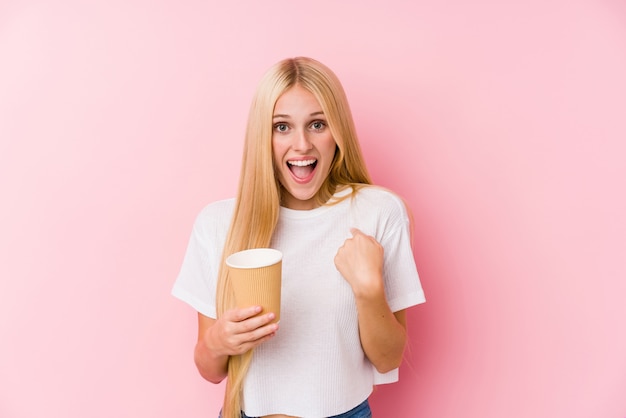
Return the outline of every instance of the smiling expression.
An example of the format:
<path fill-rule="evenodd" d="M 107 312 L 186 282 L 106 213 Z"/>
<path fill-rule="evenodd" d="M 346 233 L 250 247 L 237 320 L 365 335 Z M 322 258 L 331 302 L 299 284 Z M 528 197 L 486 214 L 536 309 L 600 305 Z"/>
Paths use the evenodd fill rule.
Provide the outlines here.
<path fill-rule="evenodd" d="M 330 170 L 336 150 L 336 144 L 328 126 L 326 118 L 319 103 L 313 94 L 300 86 L 295 85 L 280 96 L 275 105 L 273 119 L 272 149 L 276 171 L 279 181 L 283 188 L 282 205 L 290 209 L 307 210 L 317 207 L 315 197 L 326 179 Z"/>

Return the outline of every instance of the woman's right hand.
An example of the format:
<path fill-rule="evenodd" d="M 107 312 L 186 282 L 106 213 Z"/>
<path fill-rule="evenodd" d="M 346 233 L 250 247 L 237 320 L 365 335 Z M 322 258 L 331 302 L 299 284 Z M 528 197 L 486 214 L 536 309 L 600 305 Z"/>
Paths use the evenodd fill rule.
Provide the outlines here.
<path fill-rule="evenodd" d="M 228 310 L 217 320 L 198 313 L 198 340 L 195 348 L 194 359 L 199 372 L 205 379 L 217 384 L 227 376 L 228 358 L 232 355 L 239 355 L 244 353 L 273 337 L 278 329 L 278 324 L 270 323 L 276 316 L 272 313 L 256 316 L 261 312 L 261 308 L 256 306 L 246 308 Z"/>
<path fill-rule="evenodd" d="M 275 313 L 269 313 L 257 316 L 263 309 L 259 306 L 254 306 L 247 308 L 238 308 L 227 311 L 218 319 L 214 320 L 214 324 L 204 333 L 207 340 L 207 344 L 216 354 L 225 355 L 240 355 L 252 349 L 258 345 L 274 336 L 278 328 L 278 324 L 269 324 L 275 317 Z"/>

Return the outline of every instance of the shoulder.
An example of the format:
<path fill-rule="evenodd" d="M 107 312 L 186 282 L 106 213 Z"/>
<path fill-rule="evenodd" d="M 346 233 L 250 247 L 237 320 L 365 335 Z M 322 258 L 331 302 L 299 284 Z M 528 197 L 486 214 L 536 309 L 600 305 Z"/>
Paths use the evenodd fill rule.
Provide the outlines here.
<path fill-rule="evenodd" d="M 402 198 L 391 190 L 379 186 L 371 185 L 365 185 L 360 187 L 355 194 L 355 198 L 357 205 L 362 206 L 369 207 L 380 212 L 388 214 L 395 217 L 408 218 L 408 212 L 406 204 Z"/>
<path fill-rule="evenodd" d="M 200 212 L 199 216 L 208 216 L 224 214 L 231 214 L 234 208 L 235 202 L 235 198 L 230 198 L 212 202 L 205 206 Z"/>
<path fill-rule="evenodd" d="M 235 198 L 219 200 L 207 205 L 200 211 L 196 218 L 195 223 L 196 228 L 205 230 L 219 228 L 228 228 L 233 212 L 235 204 Z"/>

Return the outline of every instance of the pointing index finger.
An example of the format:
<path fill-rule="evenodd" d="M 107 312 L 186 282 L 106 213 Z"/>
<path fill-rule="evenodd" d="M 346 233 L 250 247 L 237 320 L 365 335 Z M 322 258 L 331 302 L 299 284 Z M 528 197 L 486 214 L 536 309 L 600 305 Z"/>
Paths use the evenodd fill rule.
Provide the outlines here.
<path fill-rule="evenodd" d="M 359 235 L 365 235 L 362 231 L 357 228 L 354 227 L 350 229 L 351 233 L 352 233 L 353 237 Z"/>

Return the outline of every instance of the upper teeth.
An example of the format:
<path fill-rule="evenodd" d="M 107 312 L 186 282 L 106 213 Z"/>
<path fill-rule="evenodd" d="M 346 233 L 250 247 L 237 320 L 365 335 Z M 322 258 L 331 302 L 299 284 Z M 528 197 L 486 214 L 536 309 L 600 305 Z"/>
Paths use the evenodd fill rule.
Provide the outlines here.
<path fill-rule="evenodd" d="M 310 165 L 316 162 L 315 158 L 310 160 L 304 160 L 292 161 L 288 161 L 288 164 L 296 166 L 301 166 L 301 167 Z"/>

